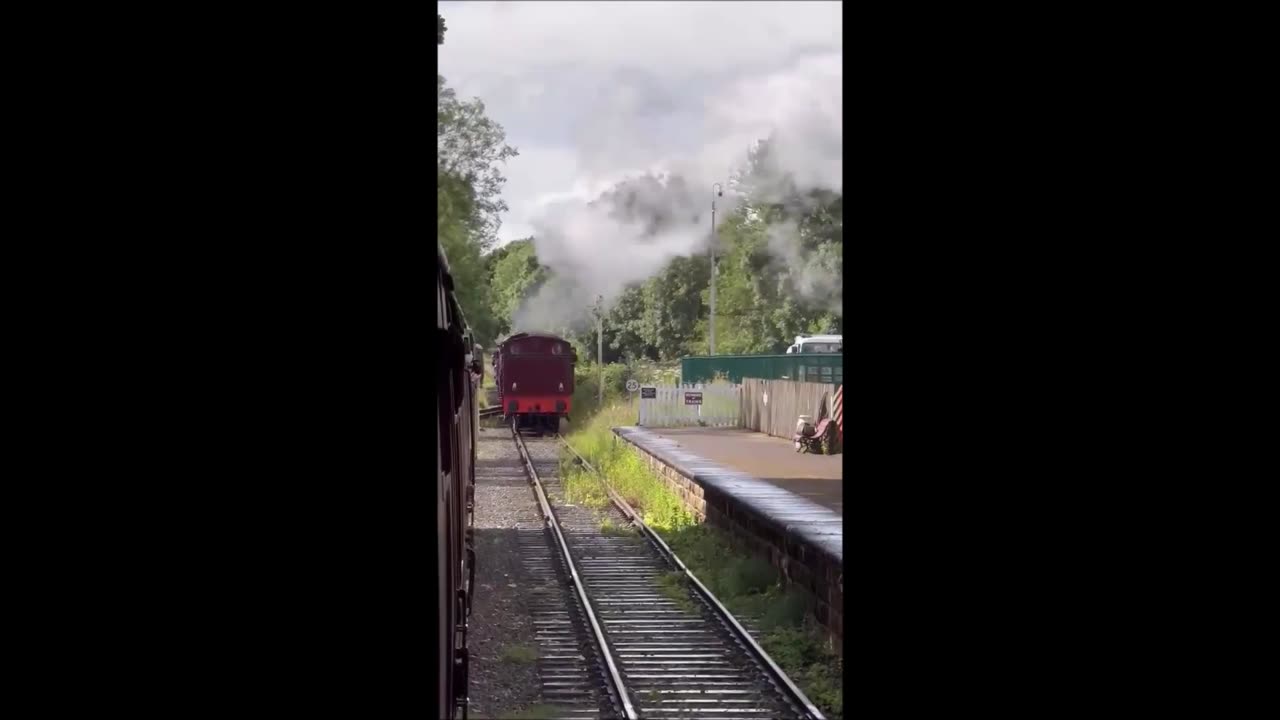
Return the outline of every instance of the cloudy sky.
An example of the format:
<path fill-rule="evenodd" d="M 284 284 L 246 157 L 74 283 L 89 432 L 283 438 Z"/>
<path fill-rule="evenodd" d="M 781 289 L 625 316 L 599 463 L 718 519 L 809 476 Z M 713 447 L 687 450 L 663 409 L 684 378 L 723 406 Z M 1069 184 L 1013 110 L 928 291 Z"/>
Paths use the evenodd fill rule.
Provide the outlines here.
<path fill-rule="evenodd" d="M 624 176 L 647 170 L 674 170 L 699 182 L 723 181 L 742 161 L 750 144 L 780 127 L 791 127 L 797 137 L 830 137 L 839 148 L 842 63 L 841 3 L 837 2 L 468 2 L 439 2 L 448 29 L 439 53 L 440 72 L 461 98 L 480 97 L 521 155 L 508 162 L 503 196 L 509 206 L 499 236 L 504 241 L 533 235 L 535 221 L 556 202 L 592 197 Z M 797 164 L 819 184 L 839 186 L 839 150 L 832 155 L 829 143 L 796 148 Z"/>

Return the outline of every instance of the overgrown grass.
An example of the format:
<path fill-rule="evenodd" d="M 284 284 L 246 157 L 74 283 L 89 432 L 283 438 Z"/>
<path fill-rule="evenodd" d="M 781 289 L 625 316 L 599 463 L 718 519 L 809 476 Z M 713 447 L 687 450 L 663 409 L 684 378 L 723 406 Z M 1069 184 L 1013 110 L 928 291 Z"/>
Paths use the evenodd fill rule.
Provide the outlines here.
<path fill-rule="evenodd" d="M 679 607 L 689 613 L 696 613 L 697 608 L 689 597 L 691 589 L 685 579 L 683 573 L 672 571 L 659 576 L 657 582 L 660 592 L 674 602 Z"/>
<path fill-rule="evenodd" d="M 496 387 L 496 379 L 492 362 L 492 352 L 486 349 L 483 360 L 483 376 L 481 386 L 482 390 Z"/>
<path fill-rule="evenodd" d="M 600 472 L 610 479 L 613 489 L 640 514 L 645 523 L 656 529 L 676 530 L 694 525 L 694 518 L 668 488 L 652 474 L 635 453 L 615 442 L 611 430 L 614 426 L 634 424 L 636 417 L 630 405 L 616 403 L 599 412 L 588 422 L 572 430 L 568 436 L 570 443 Z M 571 468 L 565 477 L 566 493 L 571 485 L 576 496 L 585 499 L 594 497 L 597 491 L 603 496 L 603 489 L 592 491 L 589 484 L 594 483 L 599 489 L 599 480 L 583 468 Z"/>
<path fill-rule="evenodd" d="M 606 517 L 601 520 L 600 525 L 601 532 L 606 536 L 636 536 L 639 532 L 630 525 L 622 525 L 616 524 L 610 517 Z"/>
<path fill-rule="evenodd" d="M 613 435 L 611 427 L 635 424 L 635 410 L 625 403 L 607 403 L 585 422 L 579 421 L 568 435 L 568 441 L 608 478 L 612 486 L 672 548 L 705 586 L 738 617 L 755 619 L 759 629 L 758 642 L 821 709 L 832 720 L 842 718 L 842 661 L 827 648 L 826 633 L 807 616 L 807 600 L 801 593 L 784 588 L 779 574 L 765 559 L 736 544 L 724 531 L 698 523 L 668 486 L 641 461 L 637 453 Z M 572 460 L 567 450 L 562 465 L 563 484 L 572 503 L 607 505 L 607 497 L 598 478 Z M 682 574 L 673 573 L 659 577 L 659 590 L 685 608 L 694 611 Z"/>

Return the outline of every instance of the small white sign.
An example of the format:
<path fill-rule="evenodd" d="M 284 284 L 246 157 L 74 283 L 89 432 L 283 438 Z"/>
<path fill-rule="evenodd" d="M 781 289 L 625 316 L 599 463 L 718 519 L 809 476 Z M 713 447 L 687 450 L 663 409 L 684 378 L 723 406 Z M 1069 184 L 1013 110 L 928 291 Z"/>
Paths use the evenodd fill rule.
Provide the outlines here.
<path fill-rule="evenodd" d="M 640 386 L 638 382 L 633 379 L 631 379 L 626 382 L 626 387 L 627 391 L 633 393 L 637 391 Z"/>

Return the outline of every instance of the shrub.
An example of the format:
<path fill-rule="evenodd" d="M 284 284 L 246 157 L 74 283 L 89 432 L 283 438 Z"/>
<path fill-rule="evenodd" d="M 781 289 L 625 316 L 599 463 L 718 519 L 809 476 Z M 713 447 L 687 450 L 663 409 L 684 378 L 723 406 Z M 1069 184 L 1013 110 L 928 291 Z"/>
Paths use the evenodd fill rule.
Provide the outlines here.
<path fill-rule="evenodd" d="M 736 558 L 725 564 L 721 574 L 721 586 L 729 595 L 744 595 L 754 593 L 762 593 L 778 582 L 778 574 L 768 562 L 756 555 Z"/>

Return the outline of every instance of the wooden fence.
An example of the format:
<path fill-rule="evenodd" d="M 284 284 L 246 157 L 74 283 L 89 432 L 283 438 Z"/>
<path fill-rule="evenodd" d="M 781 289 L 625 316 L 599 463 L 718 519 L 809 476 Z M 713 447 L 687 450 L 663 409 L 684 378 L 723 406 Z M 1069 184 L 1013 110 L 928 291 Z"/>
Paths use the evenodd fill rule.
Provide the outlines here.
<path fill-rule="evenodd" d="M 646 386 L 642 389 L 639 410 L 639 425 L 648 427 L 707 426 L 736 426 L 740 424 L 741 386 L 720 384 L 708 385 L 697 384 L 672 386 Z M 702 393 L 702 404 L 686 404 L 686 393 Z M 644 389 L 654 390 L 655 398 L 644 398 Z"/>
<path fill-rule="evenodd" d="M 744 378 L 741 388 L 741 425 L 746 428 L 789 440 L 794 436 L 797 419 L 801 414 L 810 415 L 815 426 L 820 420 L 822 406 L 826 404 L 826 417 L 832 417 L 832 404 L 837 387 L 833 384 L 803 382 L 787 380 L 764 380 L 752 378 Z"/>

